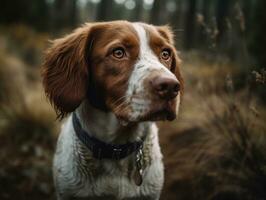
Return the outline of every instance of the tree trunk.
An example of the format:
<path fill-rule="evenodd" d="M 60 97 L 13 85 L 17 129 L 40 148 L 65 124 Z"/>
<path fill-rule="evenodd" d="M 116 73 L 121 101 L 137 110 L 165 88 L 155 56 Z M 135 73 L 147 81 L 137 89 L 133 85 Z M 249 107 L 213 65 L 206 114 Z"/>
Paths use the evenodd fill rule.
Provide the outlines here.
<path fill-rule="evenodd" d="M 250 28 L 253 22 L 252 19 L 253 21 L 252 16 L 253 18 L 255 11 L 256 13 L 256 1 L 247 0 L 243 0 L 243 11 L 245 19 L 245 21 L 246 31 L 250 32 Z"/>
<path fill-rule="evenodd" d="M 53 11 L 52 13 L 54 20 L 54 26 L 53 24 L 54 29 L 71 28 L 75 27 L 77 23 L 77 10 L 76 12 L 77 6 L 76 7 L 77 0 L 55 0 L 53 7 Z"/>
<path fill-rule="evenodd" d="M 97 15 L 96 20 L 98 21 L 102 21 L 111 20 L 112 18 L 112 14 L 113 14 L 112 12 L 113 0 L 101 0 L 101 1 L 98 6 L 97 13 Z"/>
<path fill-rule="evenodd" d="M 205 0 L 203 1 L 202 10 L 202 14 L 204 18 L 205 23 L 208 24 L 210 20 L 210 14 L 211 0 Z"/>
<path fill-rule="evenodd" d="M 133 14 L 131 19 L 133 20 L 131 21 L 141 21 L 142 17 L 143 7 L 143 0 L 135 0 L 136 4 L 136 6 L 134 10 L 133 9 Z"/>
<path fill-rule="evenodd" d="M 217 21 L 217 28 L 219 32 L 217 38 L 217 42 L 218 46 L 220 46 L 222 45 L 224 41 L 223 41 L 225 34 L 227 30 L 227 25 L 226 18 L 228 17 L 229 13 L 229 9 L 230 1 L 232 0 L 218 0 L 217 7 L 216 19 Z"/>
<path fill-rule="evenodd" d="M 197 20 L 196 33 L 195 39 L 196 37 L 196 42 L 195 46 L 198 48 L 205 49 L 205 50 L 209 48 L 211 46 L 210 39 L 210 32 L 209 34 L 208 29 L 210 26 L 211 17 L 212 17 L 210 12 L 212 4 L 212 0 L 203 0 L 200 9 L 199 13 L 201 14 L 203 18 L 202 19 L 198 18 Z"/>
<path fill-rule="evenodd" d="M 71 27 L 75 27 L 76 26 L 78 21 L 77 10 L 77 0 L 70 0 L 70 5 L 69 7 L 70 11 L 69 18 L 69 22 Z"/>
<path fill-rule="evenodd" d="M 165 1 L 159 0 L 154 0 L 154 1 L 151 13 L 150 23 L 157 25 L 161 25 L 163 22 L 163 8 L 165 8 Z"/>
<path fill-rule="evenodd" d="M 176 10 L 173 14 L 171 18 L 171 24 L 176 30 L 176 28 L 180 28 L 182 26 L 181 22 L 182 8 L 181 9 L 182 4 L 182 0 L 176 0 Z"/>
<path fill-rule="evenodd" d="M 188 0 L 188 7 L 186 17 L 185 31 L 184 42 L 185 42 L 184 47 L 188 50 L 192 48 L 194 44 L 195 26 L 196 14 L 195 16 L 196 6 L 196 0 Z"/>
<path fill-rule="evenodd" d="M 254 16 L 252 16 L 253 22 L 250 26 L 250 30 L 252 30 L 252 32 L 249 36 L 249 47 L 250 53 L 254 56 L 256 64 L 256 68 L 259 69 L 265 68 L 266 64 L 266 55 L 265 51 L 266 41 L 265 33 L 266 21 L 266 11 L 265 13 L 266 1 L 264 0 L 257 0 L 254 8 L 256 12 L 254 12 Z M 265 92 L 265 96 L 266 98 L 266 94 Z"/>
<path fill-rule="evenodd" d="M 56 29 L 60 29 L 64 27 L 65 25 L 65 18 L 66 14 L 65 7 L 65 0 L 55 0 L 54 2 L 53 9 L 53 13 L 54 23 L 53 28 Z"/>

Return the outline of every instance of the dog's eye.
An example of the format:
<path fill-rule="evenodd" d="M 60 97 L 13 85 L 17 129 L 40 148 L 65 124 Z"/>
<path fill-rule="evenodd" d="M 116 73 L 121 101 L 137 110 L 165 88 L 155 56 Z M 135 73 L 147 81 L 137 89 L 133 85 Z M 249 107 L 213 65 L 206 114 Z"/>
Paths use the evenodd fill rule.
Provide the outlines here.
<path fill-rule="evenodd" d="M 117 47 L 119 48 L 115 48 L 113 51 L 113 56 L 118 59 L 122 59 L 125 55 L 125 50 L 121 47 Z"/>
<path fill-rule="evenodd" d="M 171 56 L 171 51 L 168 49 L 164 49 L 161 53 L 161 57 L 162 59 L 167 61 L 167 59 L 168 61 Z"/>

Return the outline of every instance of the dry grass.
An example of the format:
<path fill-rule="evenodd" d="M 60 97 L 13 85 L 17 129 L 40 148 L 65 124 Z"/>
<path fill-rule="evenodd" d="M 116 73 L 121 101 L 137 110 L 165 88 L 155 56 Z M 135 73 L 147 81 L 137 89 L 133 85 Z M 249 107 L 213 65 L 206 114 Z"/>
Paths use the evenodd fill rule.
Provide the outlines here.
<path fill-rule="evenodd" d="M 161 133 L 161 141 L 165 157 L 166 178 L 166 182 L 163 194 L 164 199 L 193 199 L 197 200 L 216 199 L 266 199 L 266 194 L 264 188 L 266 181 L 266 160 L 265 151 L 266 139 L 265 108 L 256 102 L 256 97 L 250 94 L 250 89 L 244 89 L 240 91 L 234 91 L 233 82 L 227 74 L 238 73 L 230 70 L 230 64 L 221 64 L 215 63 L 213 67 L 207 63 L 187 61 L 184 67 L 186 76 L 185 80 L 195 80 L 192 82 L 188 82 L 182 108 L 180 119 L 176 123 L 176 127 L 169 128 L 169 124 L 160 124 L 165 131 Z"/>
<path fill-rule="evenodd" d="M 0 38 L 2 37 L 3 39 L 2 44 L 2 48 L 7 49 L 9 53 L 11 53 L 16 56 L 22 58 L 24 62 L 30 65 L 29 68 L 33 68 L 41 62 L 42 58 L 42 51 L 47 47 L 48 43 L 48 34 L 42 33 L 37 33 L 29 27 L 22 24 L 18 24 L 12 26 L 4 27 L 0 26 Z"/>
<path fill-rule="evenodd" d="M 14 56 L 3 48 L 0 52 L 0 86 L 1 90 L 0 97 L 0 145 L 2 148 L 0 154 L 0 161 L 2 164 L 0 170 L 0 199 L 28 199 L 53 198 L 53 189 L 51 171 L 51 163 L 57 129 L 55 122 L 56 117 L 51 107 L 44 96 L 40 82 L 40 77 L 36 75 L 38 72 L 32 69 L 29 73 L 29 68 L 25 62 L 16 56 Z M 34 79 L 31 79 L 32 75 L 34 75 Z"/>

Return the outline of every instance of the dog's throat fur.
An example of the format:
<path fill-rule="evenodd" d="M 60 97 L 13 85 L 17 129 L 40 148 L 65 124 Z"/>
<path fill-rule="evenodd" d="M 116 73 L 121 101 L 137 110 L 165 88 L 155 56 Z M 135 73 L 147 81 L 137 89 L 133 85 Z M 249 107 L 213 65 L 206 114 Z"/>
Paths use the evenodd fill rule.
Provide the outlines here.
<path fill-rule="evenodd" d="M 104 101 L 104 99 L 103 95 L 99 93 L 99 89 L 97 93 L 97 88 L 93 86 L 95 85 L 93 84 L 89 84 L 87 95 L 87 98 L 91 105 L 96 108 L 102 111 L 106 112 L 110 111 L 109 110 L 106 105 Z"/>
<path fill-rule="evenodd" d="M 133 154 L 134 161 L 133 178 L 134 181 L 137 186 L 141 186 L 143 179 L 144 162 L 143 153 L 143 144 L 146 138 L 146 135 L 142 137 L 140 141 L 132 142 L 128 142 L 125 144 L 109 144 L 99 140 L 96 138 L 91 136 L 85 131 L 82 128 L 76 113 L 74 112 L 73 111 L 72 117 L 72 121 L 75 133 L 77 137 L 87 148 L 92 154 L 93 158 L 99 160 L 103 159 L 116 160 L 121 160 Z"/>
<path fill-rule="evenodd" d="M 134 152 L 136 152 L 138 159 L 135 160 L 139 160 L 141 159 L 139 154 L 142 154 L 142 149 L 144 139 L 145 141 L 145 136 L 139 141 L 132 142 L 128 142 L 124 144 L 113 144 L 104 142 L 96 138 L 97 137 L 90 136 L 90 134 L 83 130 L 80 123 L 78 118 L 75 112 L 74 112 L 72 116 L 72 120 L 74 129 L 77 136 L 80 140 L 92 153 L 94 158 L 99 159 L 112 159 L 119 160 L 124 158 L 128 156 Z"/>

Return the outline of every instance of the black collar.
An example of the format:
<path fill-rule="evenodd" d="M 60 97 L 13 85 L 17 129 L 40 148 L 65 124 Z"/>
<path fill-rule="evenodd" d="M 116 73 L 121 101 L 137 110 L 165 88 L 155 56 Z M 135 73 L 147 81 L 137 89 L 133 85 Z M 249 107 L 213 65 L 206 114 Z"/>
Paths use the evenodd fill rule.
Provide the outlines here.
<path fill-rule="evenodd" d="M 142 148 L 143 144 L 143 138 L 141 141 L 123 144 L 112 144 L 106 143 L 97 139 L 97 138 L 91 136 L 85 131 L 82 128 L 78 118 L 75 112 L 73 112 L 72 119 L 73 124 L 75 132 L 80 141 L 92 152 L 94 158 L 99 159 L 114 159 L 119 160 L 124 158 Z"/>

